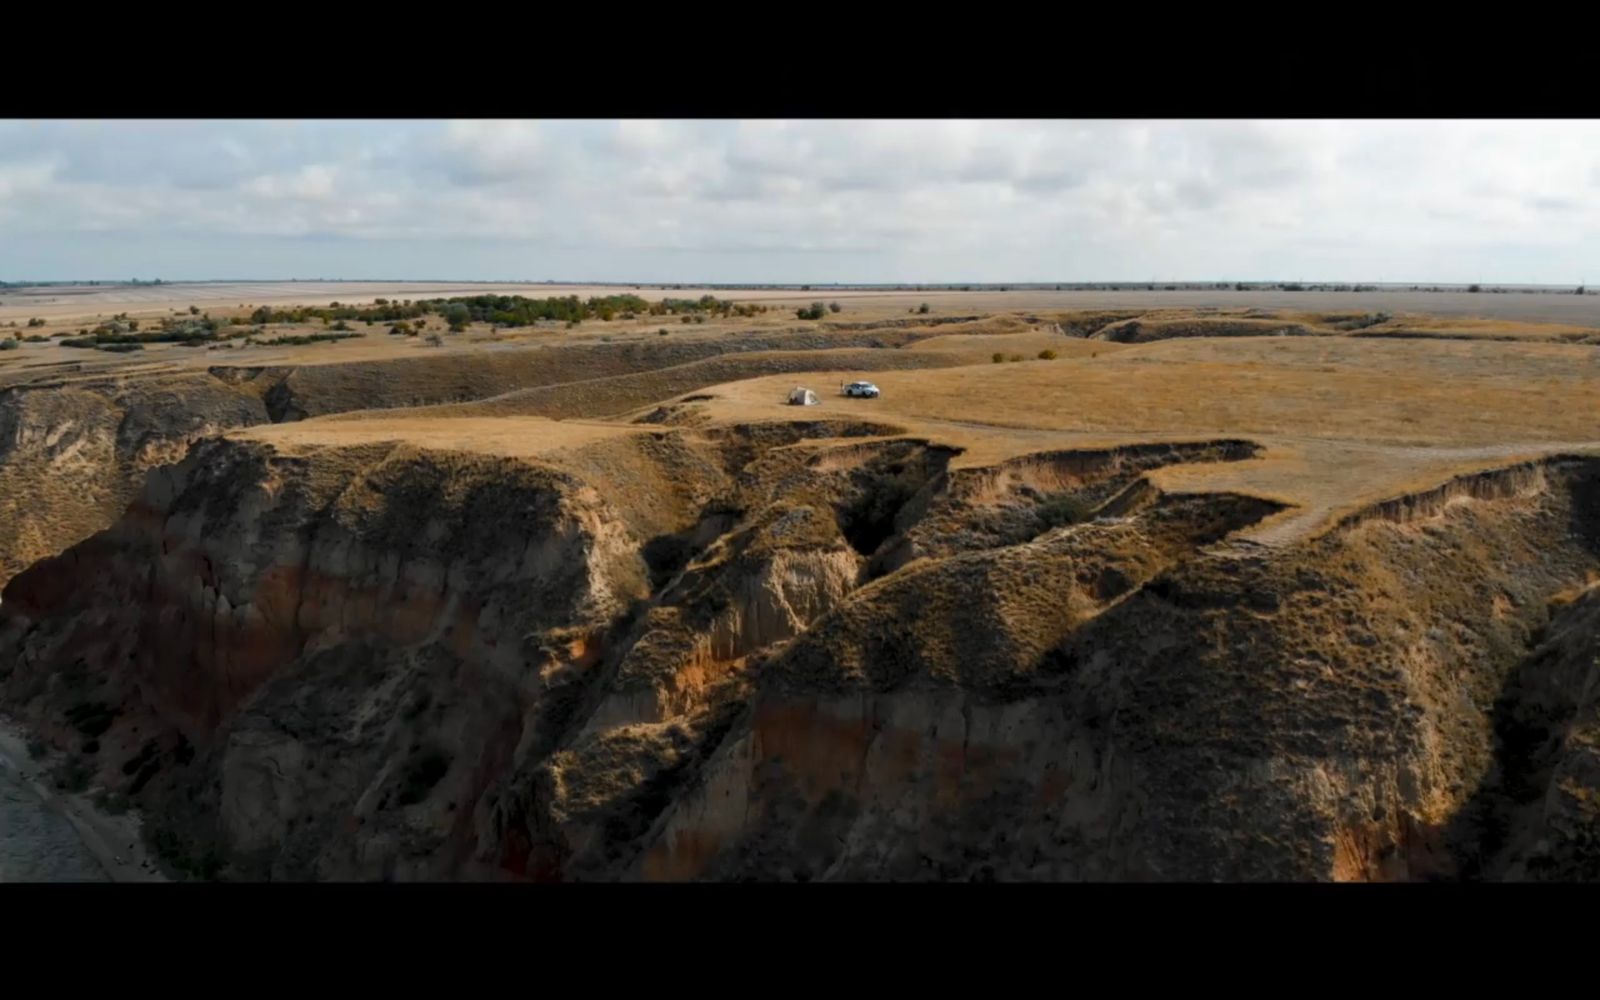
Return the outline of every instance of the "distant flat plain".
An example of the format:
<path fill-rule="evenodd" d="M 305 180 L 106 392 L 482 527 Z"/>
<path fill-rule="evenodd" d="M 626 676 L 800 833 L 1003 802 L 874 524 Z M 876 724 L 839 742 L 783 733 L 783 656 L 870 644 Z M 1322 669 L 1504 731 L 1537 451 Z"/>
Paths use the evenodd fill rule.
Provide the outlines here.
<path fill-rule="evenodd" d="M 379 297 L 408 299 L 516 293 L 530 297 L 611 295 L 635 291 L 647 298 L 716 296 L 723 299 L 785 305 L 816 300 L 850 302 L 850 318 L 877 318 L 904 313 L 925 301 L 944 314 L 1040 310 L 1249 308 L 1325 312 L 1381 312 L 1566 324 L 1600 329 L 1600 295 L 1551 292 L 1427 292 L 1391 289 L 1368 292 L 1253 290 L 1098 291 L 1035 289 L 928 290 L 751 288 L 727 289 L 670 285 L 556 285 L 539 283 L 246 281 L 129 285 L 0 287 L 0 323 L 37 317 L 57 322 L 128 312 L 134 315 L 163 313 L 193 305 L 203 309 L 263 305 L 366 303 Z"/>

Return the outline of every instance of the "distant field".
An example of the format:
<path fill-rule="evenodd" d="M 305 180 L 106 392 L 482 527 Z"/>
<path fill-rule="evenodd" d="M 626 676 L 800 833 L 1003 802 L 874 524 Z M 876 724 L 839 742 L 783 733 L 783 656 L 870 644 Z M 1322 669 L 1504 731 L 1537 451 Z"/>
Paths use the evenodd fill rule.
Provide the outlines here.
<path fill-rule="evenodd" d="M 1476 317 L 1600 328 L 1600 295 L 1515 292 L 1495 293 L 1382 291 L 1368 292 L 1196 291 L 1024 291 L 726 290 L 644 284 L 637 291 L 646 298 L 715 296 L 725 299 L 787 305 L 819 300 L 846 303 L 846 316 L 873 318 L 902 315 L 926 301 L 936 313 L 990 313 L 1023 310 L 1258 308 L 1290 311 L 1424 313 L 1448 317 Z M 218 310 L 226 307 L 370 302 L 373 298 L 425 298 L 498 293 L 543 297 L 574 294 L 584 297 L 631 291 L 632 287 L 528 284 L 480 284 L 436 282 L 243 282 L 118 286 L 21 288 L 0 289 L 0 323 L 37 316 L 54 322 L 127 312 L 136 316 L 162 314 L 191 305 Z"/>

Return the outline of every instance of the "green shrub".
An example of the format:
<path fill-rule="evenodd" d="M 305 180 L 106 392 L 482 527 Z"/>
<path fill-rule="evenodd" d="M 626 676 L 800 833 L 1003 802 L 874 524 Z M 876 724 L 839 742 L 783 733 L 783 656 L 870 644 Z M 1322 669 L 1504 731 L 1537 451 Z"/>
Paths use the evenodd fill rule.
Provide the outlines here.
<path fill-rule="evenodd" d="M 1057 352 L 1049 349 L 1039 351 L 1037 358 L 1043 360 L 1053 360 L 1058 357 Z"/>
<path fill-rule="evenodd" d="M 1019 362 L 1025 359 L 1023 357 L 1021 354 L 1013 354 L 1009 356 L 1008 360 L 1012 362 Z"/>
<path fill-rule="evenodd" d="M 268 340 L 248 340 L 246 341 L 268 346 L 302 346 L 324 342 L 330 342 L 358 337 L 362 334 L 350 332 L 340 332 L 336 333 L 320 333 L 300 335 L 286 335 Z"/>
<path fill-rule="evenodd" d="M 808 307 L 804 307 L 796 311 L 797 317 L 804 320 L 817 320 L 822 318 L 827 312 L 827 306 L 821 302 L 814 302 Z"/>
<path fill-rule="evenodd" d="M 842 311 L 842 306 L 837 301 L 829 303 L 828 307 L 830 312 L 837 314 Z"/>
<path fill-rule="evenodd" d="M 1005 358 L 1004 354 L 1001 352 L 995 352 L 992 356 L 992 361 L 996 364 L 1004 362 Z"/>
<path fill-rule="evenodd" d="M 19 341 L 14 339 L 8 340 L 0 341 L 0 351 L 11 350 L 17 350 L 20 346 Z"/>
<path fill-rule="evenodd" d="M 658 336 L 667 336 L 669 331 L 665 328 L 658 329 Z"/>
<path fill-rule="evenodd" d="M 1051 497 L 1040 504 L 1036 511 L 1036 515 L 1041 525 L 1046 529 L 1054 528 L 1079 523 L 1087 519 L 1091 511 L 1089 506 L 1074 496 L 1067 494 L 1062 494 Z"/>
<path fill-rule="evenodd" d="M 917 312 L 921 314 L 928 314 L 931 310 L 929 304 L 924 302 L 918 308 Z"/>
<path fill-rule="evenodd" d="M 32 328 L 45 326 L 45 321 L 41 318 L 30 318 L 27 322 L 27 327 Z"/>
<path fill-rule="evenodd" d="M 206 316 L 199 319 L 164 319 L 158 329 L 142 332 L 133 331 L 131 324 L 114 320 L 100 325 L 91 330 L 80 329 L 78 337 L 62 339 L 61 344 L 68 347 L 108 349 L 108 345 L 135 345 L 126 349 L 137 349 L 137 345 L 155 342 L 173 342 L 192 346 L 219 339 L 221 322 Z"/>

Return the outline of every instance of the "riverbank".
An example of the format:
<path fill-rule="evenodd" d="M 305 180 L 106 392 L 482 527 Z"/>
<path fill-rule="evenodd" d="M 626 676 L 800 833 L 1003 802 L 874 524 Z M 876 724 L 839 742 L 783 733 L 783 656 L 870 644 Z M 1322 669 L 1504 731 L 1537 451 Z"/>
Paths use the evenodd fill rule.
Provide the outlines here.
<path fill-rule="evenodd" d="M 26 731 L 12 720 L 0 717 L 0 882 L 43 881 L 88 881 L 151 882 L 167 881 L 155 859 L 147 854 L 139 834 L 140 818 L 135 810 L 112 816 L 97 807 L 87 793 L 70 793 L 54 788 L 50 770 L 59 754 L 49 754 L 35 761 L 28 752 Z"/>

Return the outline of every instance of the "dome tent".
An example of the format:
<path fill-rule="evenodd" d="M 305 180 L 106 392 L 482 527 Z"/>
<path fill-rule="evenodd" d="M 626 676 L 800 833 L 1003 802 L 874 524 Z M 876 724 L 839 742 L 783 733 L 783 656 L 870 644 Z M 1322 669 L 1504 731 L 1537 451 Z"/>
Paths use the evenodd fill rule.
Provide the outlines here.
<path fill-rule="evenodd" d="M 796 386 L 790 393 L 788 399 L 789 405 L 817 405 L 819 401 L 815 393 L 810 389 Z"/>

